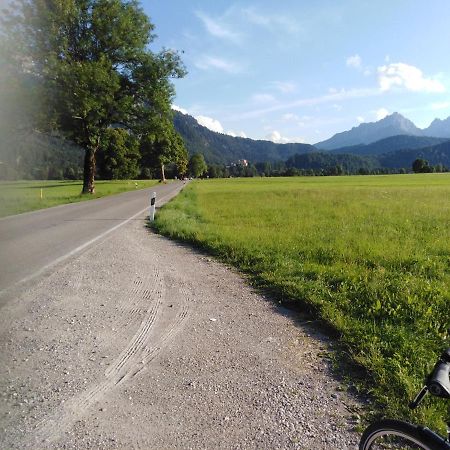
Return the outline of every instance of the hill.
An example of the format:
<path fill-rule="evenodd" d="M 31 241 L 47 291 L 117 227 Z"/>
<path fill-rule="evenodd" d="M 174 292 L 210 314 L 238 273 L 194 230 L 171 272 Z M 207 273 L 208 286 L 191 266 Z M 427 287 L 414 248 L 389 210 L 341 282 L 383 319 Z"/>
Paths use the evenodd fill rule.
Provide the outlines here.
<path fill-rule="evenodd" d="M 412 163 L 415 159 L 420 158 L 427 160 L 431 166 L 442 165 L 445 167 L 450 168 L 450 140 L 447 140 L 440 144 L 420 149 L 404 149 L 384 154 L 377 157 L 380 167 L 393 168 L 402 168 L 400 167 L 410 168 Z"/>
<path fill-rule="evenodd" d="M 399 150 L 408 149 L 419 149 L 439 144 L 448 140 L 448 138 L 444 138 L 423 136 L 398 135 L 379 140 L 370 144 L 363 144 L 347 147 L 343 147 L 331 150 L 330 153 L 337 154 L 372 155 L 378 155 Z"/>
<path fill-rule="evenodd" d="M 418 149 L 403 149 L 376 155 L 369 155 L 341 154 L 333 152 L 320 152 L 305 154 L 298 154 L 291 157 L 286 161 L 286 167 L 292 167 L 298 169 L 311 170 L 318 170 L 322 169 L 328 171 L 339 167 L 346 172 L 350 173 L 369 172 L 374 170 L 393 169 L 397 170 L 402 169 L 411 170 L 413 161 L 418 158 L 426 159 L 430 166 L 441 166 L 445 168 L 450 168 L 450 139 L 440 144 Z"/>
<path fill-rule="evenodd" d="M 296 143 L 286 144 L 277 144 L 270 141 L 260 140 L 254 140 L 246 138 L 234 137 L 224 134 L 212 131 L 201 125 L 191 116 L 174 111 L 174 122 L 175 128 L 182 137 L 188 151 L 191 155 L 198 152 L 203 154 L 208 164 L 229 164 L 244 159 L 251 161 L 252 163 L 261 162 L 271 162 L 285 160 L 294 154 L 314 152 L 318 150 L 314 146 L 307 144 Z"/>

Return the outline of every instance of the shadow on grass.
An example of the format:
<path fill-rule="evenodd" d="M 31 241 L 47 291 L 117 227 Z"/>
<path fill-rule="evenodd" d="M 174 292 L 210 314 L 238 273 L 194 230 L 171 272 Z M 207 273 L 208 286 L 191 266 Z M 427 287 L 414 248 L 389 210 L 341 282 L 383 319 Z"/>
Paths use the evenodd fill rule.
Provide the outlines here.
<path fill-rule="evenodd" d="M 11 188 L 16 189 L 40 189 L 55 188 L 59 187 L 76 186 L 82 186 L 82 183 L 76 182 L 68 182 L 66 183 L 62 182 L 58 184 L 47 184 L 31 186 L 27 185 L 19 186 L 10 186 Z"/>

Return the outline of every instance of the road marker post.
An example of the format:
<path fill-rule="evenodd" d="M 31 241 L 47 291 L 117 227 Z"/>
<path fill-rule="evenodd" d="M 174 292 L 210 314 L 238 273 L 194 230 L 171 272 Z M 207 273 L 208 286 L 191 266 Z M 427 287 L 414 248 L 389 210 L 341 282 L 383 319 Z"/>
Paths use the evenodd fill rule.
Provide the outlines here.
<path fill-rule="evenodd" d="M 156 192 L 153 192 L 151 196 L 150 207 L 150 213 L 149 217 L 150 221 L 154 221 L 155 212 L 156 204 Z"/>

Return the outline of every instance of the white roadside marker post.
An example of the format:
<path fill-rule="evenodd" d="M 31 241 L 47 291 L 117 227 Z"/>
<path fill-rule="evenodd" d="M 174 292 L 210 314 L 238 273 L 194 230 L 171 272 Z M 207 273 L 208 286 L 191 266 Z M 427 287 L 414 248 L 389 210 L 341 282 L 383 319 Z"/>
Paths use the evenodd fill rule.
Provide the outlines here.
<path fill-rule="evenodd" d="M 155 212 L 156 204 L 156 192 L 153 192 L 151 196 L 150 209 L 150 213 L 149 217 L 150 221 L 154 221 Z"/>

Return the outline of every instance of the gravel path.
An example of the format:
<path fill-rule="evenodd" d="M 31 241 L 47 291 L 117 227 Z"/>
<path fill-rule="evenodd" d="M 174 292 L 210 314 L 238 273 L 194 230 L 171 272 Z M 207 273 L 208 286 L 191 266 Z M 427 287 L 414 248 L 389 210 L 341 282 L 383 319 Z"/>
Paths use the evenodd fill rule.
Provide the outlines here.
<path fill-rule="evenodd" d="M 149 232 L 142 217 L 133 221 L 57 267 L 51 275 L 44 278 L 1 309 L 0 320 L 0 448 L 44 448 L 85 449 L 89 448 L 156 449 L 186 448 L 355 449 L 359 436 L 354 430 L 355 412 L 362 406 L 332 377 L 326 355 L 332 343 L 293 313 L 278 307 L 252 290 L 238 274 L 205 256 Z"/>

